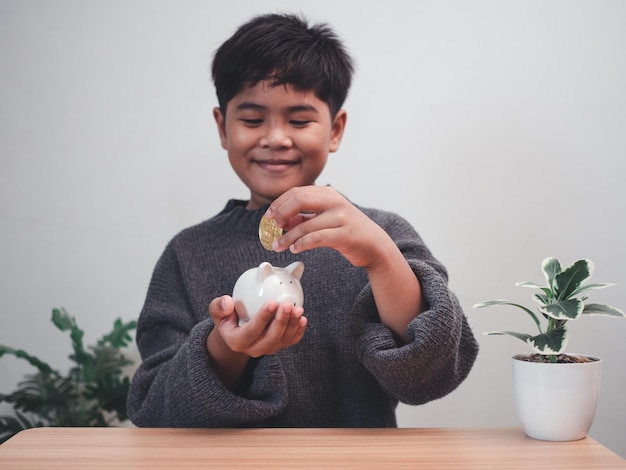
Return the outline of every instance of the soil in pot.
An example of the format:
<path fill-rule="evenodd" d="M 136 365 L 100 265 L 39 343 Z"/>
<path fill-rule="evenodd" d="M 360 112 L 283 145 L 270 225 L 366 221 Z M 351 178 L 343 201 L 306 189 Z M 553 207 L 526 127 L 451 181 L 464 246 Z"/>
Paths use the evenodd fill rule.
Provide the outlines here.
<path fill-rule="evenodd" d="M 576 355 L 561 354 L 556 356 L 554 363 L 584 363 L 595 362 L 599 359 L 593 357 Z M 515 359 L 526 362 L 544 363 L 548 363 L 552 362 L 548 359 L 548 356 L 543 356 L 539 354 L 522 354 L 514 356 Z"/>

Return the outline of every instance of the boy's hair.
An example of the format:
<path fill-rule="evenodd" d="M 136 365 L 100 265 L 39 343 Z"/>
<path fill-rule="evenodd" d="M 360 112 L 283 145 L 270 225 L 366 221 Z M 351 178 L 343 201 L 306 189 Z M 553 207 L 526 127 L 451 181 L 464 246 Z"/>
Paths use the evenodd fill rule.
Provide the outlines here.
<path fill-rule="evenodd" d="M 293 15 L 285 14 L 268 14 L 256 17 L 239 27 L 235 34 L 220 46 L 215 53 L 212 65 L 212 75 L 221 112 L 225 114 L 228 102 L 237 94 L 245 88 L 256 85 L 259 81 L 268 80 L 271 86 L 290 85 L 300 91 L 313 91 L 317 98 L 327 103 L 333 118 L 346 99 L 351 82 L 353 67 L 351 58 L 334 32 L 326 24 L 317 24 L 310 27 L 305 20 Z"/>

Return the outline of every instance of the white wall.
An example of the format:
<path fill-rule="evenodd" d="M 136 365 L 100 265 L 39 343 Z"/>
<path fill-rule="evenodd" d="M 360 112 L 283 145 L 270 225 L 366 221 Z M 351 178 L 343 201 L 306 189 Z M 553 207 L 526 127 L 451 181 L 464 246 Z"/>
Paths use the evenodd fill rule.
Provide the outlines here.
<path fill-rule="evenodd" d="M 216 102 L 208 71 L 213 50 L 253 13 L 289 10 L 333 24 L 344 37 L 359 66 L 348 103 L 349 127 L 340 153 L 333 155 L 320 183 L 331 183 L 359 204 L 394 210 L 409 219 L 450 271 L 452 287 L 460 297 L 481 344 L 481 353 L 469 379 L 445 399 L 418 408 L 400 407 L 402 426 L 518 426 L 512 405 L 509 356 L 526 348 L 514 339 L 482 336 L 489 329 L 531 329 L 530 320 L 515 311 L 472 310 L 473 303 L 497 296 L 525 302 L 531 293 L 512 286 L 518 280 L 542 281 L 539 264 L 545 256 L 558 256 L 565 264 L 584 256 L 596 261 L 596 281 L 616 282 L 619 286 L 592 294 L 594 300 L 626 308 L 625 200 L 626 122 L 625 2 L 615 1 L 315 1 L 53 1 L 0 0 L 0 344 L 23 347 L 63 369 L 70 343 L 49 321 L 51 308 L 62 305 L 75 315 L 91 341 L 109 329 L 114 317 L 136 318 L 154 265 L 167 241 L 179 230 L 216 214 L 229 197 L 247 197 L 244 187 L 236 180 L 218 143 L 210 111 Z M 573 325 L 570 350 L 604 357 L 603 389 L 592 436 L 626 458 L 626 410 L 623 399 L 626 382 L 626 321 L 588 317 Z M 15 359 L 3 357 L 0 361 L 0 392 L 9 392 L 29 367 Z"/>

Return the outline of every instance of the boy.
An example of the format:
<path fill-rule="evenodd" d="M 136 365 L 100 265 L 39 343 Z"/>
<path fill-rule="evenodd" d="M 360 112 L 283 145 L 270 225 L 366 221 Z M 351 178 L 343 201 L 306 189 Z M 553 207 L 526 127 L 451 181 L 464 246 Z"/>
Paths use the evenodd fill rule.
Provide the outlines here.
<path fill-rule="evenodd" d="M 137 340 L 143 361 L 134 376 L 128 400 L 129 417 L 138 426 L 167 427 L 396 427 L 395 408 L 399 401 L 417 405 L 441 397 L 455 389 L 468 375 L 477 354 L 477 345 L 455 296 L 448 291 L 446 269 L 436 261 L 408 222 L 391 213 L 357 207 L 331 187 L 314 186 L 330 154 L 338 149 L 346 124 L 346 112 L 342 109 L 351 81 L 352 61 L 333 32 L 324 25 L 309 27 L 305 21 L 291 15 L 263 15 L 245 24 L 215 52 L 212 71 L 220 106 L 213 111 L 220 137 L 234 171 L 250 190 L 249 201 L 230 200 L 220 215 L 182 232 L 169 243 L 155 269 L 138 325 Z M 240 326 L 230 293 L 239 274 L 266 261 L 281 268 L 299 259 L 306 265 L 301 281 L 305 296 L 304 308 L 269 301 L 249 322 Z M 258 226 L 263 215 L 285 230 L 268 252 L 258 240 Z"/>

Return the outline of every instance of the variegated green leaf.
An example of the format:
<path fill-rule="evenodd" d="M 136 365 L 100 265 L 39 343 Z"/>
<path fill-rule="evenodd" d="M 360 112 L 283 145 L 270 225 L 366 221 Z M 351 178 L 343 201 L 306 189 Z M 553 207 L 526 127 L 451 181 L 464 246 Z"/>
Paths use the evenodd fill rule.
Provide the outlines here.
<path fill-rule="evenodd" d="M 582 313 L 586 315 L 591 315 L 606 316 L 618 318 L 626 318 L 626 314 L 621 310 L 615 307 L 607 305 L 601 304 L 590 303 L 590 304 L 585 305 L 584 309 Z"/>
<path fill-rule="evenodd" d="M 514 284 L 519 287 L 536 288 L 543 289 L 546 287 L 534 282 L 528 281 L 522 281 Z"/>
<path fill-rule="evenodd" d="M 568 331 L 563 327 L 559 328 L 556 328 L 546 333 L 529 338 L 528 338 L 527 343 L 533 350 L 533 351 L 543 355 L 557 355 L 563 353 L 567 345 L 568 339 Z"/>
<path fill-rule="evenodd" d="M 475 309 L 487 307 L 497 305 L 507 305 L 516 307 L 521 309 L 527 313 L 533 320 L 537 326 L 540 332 L 541 330 L 541 324 L 539 319 L 535 313 L 529 309 L 524 306 L 506 300 L 500 299 L 491 300 L 476 304 L 472 307 Z"/>
<path fill-rule="evenodd" d="M 501 299 L 493 299 L 487 301 L 476 304 L 472 307 L 475 309 L 489 307 L 489 306 L 504 305 L 514 306 L 519 308 L 525 311 L 531 315 L 535 314 L 527 308 L 521 305 L 507 300 Z"/>
<path fill-rule="evenodd" d="M 548 286 L 553 288 L 553 283 L 556 276 L 563 271 L 560 263 L 558 259 L 551 257 L 544 259 L 542 263 L 542 269 Z"/>
<path fill-rule="evenodd" d="M 575 320 L 583 313 L 584 303 L 579 299 L 570 299 L 539 307 L 538 310 L 552 318 L 559 320 Z"/>
<path fill-rule="evenodd" d="M 589 283 L 591 284 L 586 284 L 582 285 L 571 294 L 572 297 L 577 295 L 588 290 L 595 290 L 613 286 L 616 284 L 612 283 Z"/>
<path fill-rule="evenodd" d="M 536 283 L 528 281 L 523 281 L 525 282 L 521 282 L 514 284 L 519 287 L 534 288 L 542 290 L 546 298 L 550 299 L 554 297 L 554 295 L 552 291 L 548 287 L 540 285 Z"/>
<path fill-rule="evenodd" d="M 531 337 L 531 335 L 525 334 L 509 331 L 490 331 L 483 334 L 488 335 L 506 335 L 514 337 L 519 339 L 524 342 L 527 342 Z"/>
<path fill-rule="evenodd" d="M 555 276 L 553 288 L 557 299 L 561 300 L 565 300 L 571 297 L 572 295 L 582 284 L 586 280 L 592 275 L 594 267 L 593 263 L 590 260 L 582 259 L 576 261 L 561 272 Z"/>

